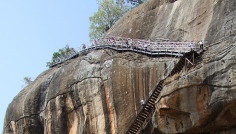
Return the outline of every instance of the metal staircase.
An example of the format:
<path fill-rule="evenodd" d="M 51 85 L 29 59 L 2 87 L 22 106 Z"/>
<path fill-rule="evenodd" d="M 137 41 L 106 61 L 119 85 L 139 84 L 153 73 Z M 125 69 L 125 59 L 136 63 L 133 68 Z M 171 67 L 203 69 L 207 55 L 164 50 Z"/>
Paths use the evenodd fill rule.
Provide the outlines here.
<path fill-rule="evenodd" d="M 153 92 L 147 101 L 145 105 L 139 113 L 129 128 L 127 132 L 127 134 L 133 134 L 140 133 L 141 129 L 146 125 L 151 118 L 155 110 L 155 102 L 157 99 L 162 90 L 163 86 L 163 83 L 165 79 L 163 79 L 156 85 L 154 90 Z M 186 60 L 188 60 L 188 61 L 200 55 L 194 51 L 189 51 L 191 52 L 186 53 L 182 56 L 178 62 L 174 67 L 171 72 L 167 77 L 173 76 L 174 74 L 178 73 L 182 70 L 185 65 Z"/>
<path fill-rule="evenodd" d="M 150 96 L 145 105 L 137 116 L 136 118 L 130 127 L 127 132 L 127 134 L 134 134 L 138 133 L 141 129 L 139 128 L 142 128 L 143 124 L 145 124 L 148 119 L 150 119 L 152 114 L 153 114 L 155 105 L 155 102 L 159 95 L 162 89 L 162 85 L 164 81 L 165 80 L 161 80 L 157 85 L 151 96 Z"/>

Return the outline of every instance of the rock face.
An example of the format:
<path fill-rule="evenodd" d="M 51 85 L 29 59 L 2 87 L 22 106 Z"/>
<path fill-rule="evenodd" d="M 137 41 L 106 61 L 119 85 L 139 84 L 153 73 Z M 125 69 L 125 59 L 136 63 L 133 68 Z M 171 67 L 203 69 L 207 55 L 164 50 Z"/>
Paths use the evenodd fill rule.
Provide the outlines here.
<path fill-rule="evenodd" d="M 162 78 L 165 67 L 169 60 L 168 58 L 158 58 L 154 59 L 141 55 L 133 53 L 125 53 L 121 54 L 110 50 L 101 50 L 92 52 L 85 56 L 74 59 L 62 65 L 48 70 L 44 72 L 31 84 L 26 87 L 17 95 L 9 106 L 5 118 L 4 133 L 7 134 L 11 133 L 16 134 L 22 133 L 23 134 L 41 133 L 54 134 L 58 133 L 63 134 L 67 133 L 71 134 L 78 133 L 99 133 L 103 134 L 108 133 L 124 133 L 127 129 L 130 123 L 129 121 L 135 116 L 134 111 L 140 109 L 140 99 L 147 98 L 156 83 Z"/>
<path fill-rule="evenodd" d="M 206 49 L 201 58 L 196 59 L 196 64 L 190 68 L 186 68 L 181 72 L 172 77 L 166 79 L 163 90 L 156 103 L 156 111 L 148 125 L 143 129 L 143 133 L 236 133 L 236 69 L 235 65 L 236 59 L 236 0 L 179 0 L 171 3 L 167 3 L 161 0 L 150 0 L 124 15 L 106 34 L 106 36 L 120 36 L 134 38 L 148 38 L 154 40 L 158 38 L 167 38 L 171 40 L 203 40 L 207 41 L 205 49 Z M 70 60 L 58 66 L 47 70 L 38 76 L 34 82 L 23 89 L 12 101 L 7 110 L 5 118 L 3 134 L 69 134 L 80 133 L 85 134 L 94 133 L 105 134 L 125 133 L 137 113 L 140 109 L 140 100 L 148 98 L 152 91 L 155 84 L 165 77 L 173 66 L 172 62 L 173 58 L 166 58 L 148 57 L 144 55 L 128 52 L 120 53 L 110 50 L 100 50 L 98 51 L 93 51 L 87 55 Z"/>
<path fill-rule="evenodd" d="M 106 36 L 119 36 L 132 38 L 149 39 L 154 39 L 163 38 L 172 40 L 176 41 L 180 40 L 181 41 L 189 40 L 196 41 L 205 40 L 210 44 L 215 42 L 221 38 L 228 35 L 229 37 L 230 33 L 235 33 L 235 29 L 236 17 L 235 12 L 236 0 L 190 0 L 178 0 L 172 3 L 166 3 L 165 0 L 148 0 L 145 4 L 141 4 L 139 7 L 132 10 L 121 18 L 106 34 Z"/>
<path fill-rule="evenodd" d="M 223 41 L 222 43 L 209 47 L 207 52 L 202 56 L 204 58 L 202 62 L 191 68 L 186 70 L 179 74 L 166 80 L 164 86 L 163 90 L 159 98 L 158 98 L 156 110 L 157 112 L 154 118 L 157 120 L 153 121 L 158 124 L 158 129 L 165 133 L 201 133 L 205 132 L 224 133 L 223 131 L 230 133 L 235 133 L 236 119 L 236 106 L 236 88 L 235 84 L 236 80 L 236 74 L 235 76 L 236 68 L 235 69 L 236 62 L 235 58 L 236 50 L 236 43 L 232 44 L 227 41 Z M 206 58 L 209 51 L 211 55 L 210 58 Z"/>

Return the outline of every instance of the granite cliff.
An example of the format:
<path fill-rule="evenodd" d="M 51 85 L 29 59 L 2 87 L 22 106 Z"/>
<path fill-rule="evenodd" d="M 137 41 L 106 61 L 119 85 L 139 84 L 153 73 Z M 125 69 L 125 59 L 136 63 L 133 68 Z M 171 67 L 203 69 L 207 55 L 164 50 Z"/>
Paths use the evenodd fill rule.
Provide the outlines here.
<path fill-rule="evenodd" d="M 159 38 L 167 38 L 175 41 L 192 40 L 196 41 L 201 40 L 205 40 L 205 51 L 200 58 L 196 59 L 196 64 L 165 80 L 163 89 L 159 97 L 156 102 L 156 110 L 152 118 L 142 131 L 144 133 L 223 133 L 236 133 L 236 90 L 235 86 L 236 78 L 236 69 L 235 65 L 236 59 L 236 0 L 180 0 L 171 2 L 167 2 L 163 0 L 149 0 L 125 14 L 104 36 L 117 36 L 155 40 Z M 147 99 L 156 83 L 165 77 L 173 66 L 172 63 L 170 68 L 166 69 L 173 59 L 164 57 L 158 58 L 130 52 L 119 53 L 115 51 L 106 49 L 102 50 L 93 51 L 87 54 L 65 62 L 55 67 L 49 69 L 40 74 L 36 79 L 19 93 L 8 106 L 5 117 L 3 134 L 67 134 L 81 133 L 85 134 L 94 133 L 105 134 L 125 133 L 140 108 L 140 99 Z"/>

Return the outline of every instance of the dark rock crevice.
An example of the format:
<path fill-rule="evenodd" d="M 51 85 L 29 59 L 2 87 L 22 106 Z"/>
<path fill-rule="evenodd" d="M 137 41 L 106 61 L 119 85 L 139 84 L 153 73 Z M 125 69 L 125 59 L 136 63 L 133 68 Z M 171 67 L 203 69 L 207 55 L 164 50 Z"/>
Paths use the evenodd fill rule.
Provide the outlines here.
<path fill-rule="evenodd" d="M 38 110 L 40 111 L 37 113 L 32 113 L 32 111 L 36 111 L 35 109 L 31 110 L 28 110 L 31 112 L 29 112 L 30 114 L 29 115 L 25 115 L 21 117 L 16 120 L 13 120 L 9 121 L 8 125 L 6 125 L 3 131 L 4 132 L 5 132 L 7 128 L 11 123 L 13 121 L 15 123 L 20 122 L 18 121 L 23 120 L 27 118 L 31 118 L 36 119 L 32 117 L 37 117 L 36 121 L 38 121 L 38 119 L 40 116 L 40 114 L 44 112 L 48 106 L 48 105 L 51 101 L 56 99 L 57 97 L 62 96 L 69 94 L 69 95 L 74 93 L 75 87 L 77 84 L 88 79 L 100 79 L 104 82 L 107 80 L 103 80 L 102 77 L 88 77 L 86 78 L 85 78 L 74 83 L 70 86 L 69 87 L 70 90 L 66 92 L 58 94 L 57 95 L 53 97 L 48 100 L 47 100 L 46 104 L 42 110 Z M 50 82 L 45 82 L 47 83 L 45 86 L 45 83 L 41 84 L 41 86 L 39 86 L 40 89 L 45 90 L 47 88 L 46 85 L 49 86 Z M 73 106 L 77 106 L 75 108 L 81 107 L 83 105 L 81 104 L 77 104 Z M 37 99 L 36 97 L 37 100 L 34 101 L 38 101 L 41 95 L 40 94 L 35 96 L 39 96 Z M 63 120 L 67 120 L 63 118 L 66 116 L 62 116 Z M 31 128 L 30 130 L 31 126 L 27 132 L 30 132 Z M 34 107 L 38 105 L 33 105 Z M 61 110 L 64 111 L 66 110 Z M 37 90 L 39 91 L 41 90 Z M 42 92 L 38 92 L 40 93 Z M 74 100 L 76 100 L 75 98 Z M 75 104 L 74 102 L 73 104 Z M 51 79 L 50 80 L 51 82 Z"/>
<path fill-rule="evenodd" d="M 12 120 L 8 123 L 9 124 L 5 126 L 4 130 L 5 132 L 5 130 L 10 124 L 11 121 L 12 123 L 12 121 L 16 123 L 20 121 L 21 120 L 25 119 L 26 118 L 30 118 L 36 116 L 40 117 L 39 116 L 40 114 L 45 111 L 45 110 L 50 102 L 51 101 L 55 99 L 56 97 L 67 94 L 72 92 L 74 91 L 68 91 L 68 92 L 60 94 L 58 94 L 58 95 L 53 97 L 47 101 L 46 106 L 43 108 L 44 109 L 37 113 L 32 113 L 29 115 L 23 115 L 25 116 L 18 118 L 20 119 L 14 120 Z"/>

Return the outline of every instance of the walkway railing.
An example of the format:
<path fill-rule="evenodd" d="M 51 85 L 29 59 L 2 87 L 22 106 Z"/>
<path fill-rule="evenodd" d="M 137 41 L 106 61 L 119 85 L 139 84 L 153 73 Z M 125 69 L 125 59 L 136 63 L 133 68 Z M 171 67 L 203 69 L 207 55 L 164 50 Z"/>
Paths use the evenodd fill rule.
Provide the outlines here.
<path fill-rule="evenodd" d="M 148 40 L 135 39 L 116 37 L 111 37 L 107 38 L 102 38 L 98 40 L 94 40 L 88 48 L 84 48 L 84 49 L 78 52 L 73 49 L 64 55 L 56 58 L 54 61 L 52 61 L 50 66 L 48 67 L 53 67 L 64 62 L 65 61 L 78 56 L 80 54 L 84 54 L 90 52 L 91 50 L 106 49 L 111 49 L 116 51 L 120 51 L 124 52 L 125 51 L 129 51 L 143 54 L 151 56 L 183 56 L 183 54 L 192 51 L 190 50 L 195 50 L 196 52 L 196 46 L 194 42 L 155 42 Z"/>
<path fill-rule="evenodd" d="M 130 126 L 126 133 L 127 134 L 135 134 L 140 133 L 141 129 L 147 125 L 150 120 L 152 116 L 155 111 L 155 103 L 161 92 L 163 87 L 163 82 L 164 82 L 166 78 L 170 77 L 177 73 L 178 73 L 182 70 L 185 65 L 185 59 L 190 60 L 193 58 L 198 56 L 198 53 L 194 52 L 196 51 L 191 51 L 187 53 L 186 53 L 181 57 L 179 61 L 174 67 L 171 71 L 169 75 L 164 79 L 159 82 L 155 87 L 152 94 L 151 94 L 146 103 L 138 114 L 135 119 L 131 120 L 132 121 Z"/>

